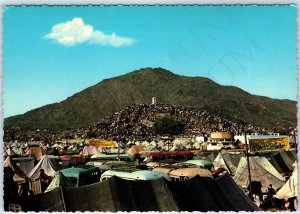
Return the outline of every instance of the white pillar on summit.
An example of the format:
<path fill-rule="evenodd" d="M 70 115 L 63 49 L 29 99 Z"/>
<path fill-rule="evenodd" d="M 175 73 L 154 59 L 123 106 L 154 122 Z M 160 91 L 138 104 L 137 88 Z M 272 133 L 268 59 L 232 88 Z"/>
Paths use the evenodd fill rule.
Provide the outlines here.
<path fill-rule="evenodd" d="M 156 105 L 156 97 L 152 97 L 152 105 Z"/>

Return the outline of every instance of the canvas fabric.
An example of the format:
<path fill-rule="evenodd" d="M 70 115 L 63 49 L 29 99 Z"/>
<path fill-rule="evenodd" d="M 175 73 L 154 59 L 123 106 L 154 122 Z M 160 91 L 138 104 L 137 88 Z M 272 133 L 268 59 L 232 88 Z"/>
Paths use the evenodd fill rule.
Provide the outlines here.
<path fill-rule="evenodd" d="M 15 174 L 13 176 L 13 180 L 16 182 L 24 182 L 26 179 L 26 175 L 21 168 L 16 165 L 12 160 L 10 156 L 8 156 L 5 160 L 3 164 L 3 166 L 4 168 L 9 167 L 12 169 Z"/>
<path fill-rule="evenodd" d="M 95 146 L 85 146 L 82 151 L 81 154 L 83 156 L 89 156 L 97 154 L 101 154 L 101 150 L 100 152 L 99 149 Z"/>
<path fill-rule="evenodd" d="M 124 180 L 117 177 L 112 177 L 107 180 L 89 185 L 78 187 L 59 187 L 44 194 L 27 197 L 22 206 L 25 211 L 62 211 L 73 212 L 77 211 L 81 212 L 88 211 L 108 211 L 112 212 L 123 211 L 157 211 L 161 212 L 172 211 L 201 211 L 205 212 L 210 211 L 258 211 L 260 210 L 239 188 L 231 178 L 229 174 L 227 173 L 222 176 L 214 180 L 210 178 L 206 178 L 197 176 L 192 179 L 176 182 L 169 182 L 162 178 L 150 181 L 134 181 Z"/>
<path fill-rule="evenodd" d="M 213 162 L 216 158 L 218 156 L 218 152 L 211 151 L 213 152 L 200 152 L 196 154 L 195 155 L 193 159 L 198 160 L 207 160 L 211 162 Z"/>
<path fill-rule="evenodd" d="M 225 169 L 231 173 L 232 173 L 231 171 L 227 166 L 222 156 L 221 151 L 213 162 L 213 164 L 215 168 L 216 169 L 223 168 Z"/>
<path fill-rule="evenodd" d="M 100 183 L 74 188 L 64 188 L 66 207 L 68 211 L 109 211 L 113 212 L 120 211 L 179 211 L 174 200 L 173 199 L 171 194 L 168 190 L 165 180 L 161 179 L 150 181 L 130 181 L 121 179 L 116 177 L 113 177 Z M 79 194 L 82 197 L 78 197 Z"/>
<path fill-rule="evenodd" d="M 26 155 L 34 156 L 37 159 L 35 160 L 40 160 L 42 157 L 43 156 L 47 154 L 45 150 L 41 147 L 31 147 L 26 151 Z"/>
<path fill-rule="evenodd" d="M 18 155 L 23 155 L 24 153 L 23 149 L 20 147 L 16 147 L 12 148 L 13 152 Z"/>
<path fill-rule="evenodd" d="M 62 174 L 64 173 L 58 172 L 56 173 L 55 173 L 54 177 L 49 185 L 45 191 L 46 192 L 52 191 L 52 190 L 57 188 L 60 187 L 71 187 L 75 186 Z"/>
<path fill-rule="evenodd" d="M 293 165 L 292 167 L 293 163 L 298 159 L 295 159 L 293 153 L 292 155 L 292 151 L 281 151 L 279 152 L 283 160 L 289 169 L 289 170 L 293 170 Z"/>
<path fill-rule="evenodd" d="M 49 176 L 54 176 L 54 175 L 56 171 L 51 161 L 47 155 L 44 155 L 42 158 L 30 172 L 27 176 L 32 179 L 37 179 L 39 177 L 40 169 L 44 169 L 44 172 Z"/>
<path fill-rule="evenodd" d="M 35 159 L 33 158 L 14 158 L 12 159 L 15 164 L 27 175 L 34 167 Z"/>
<path fill-rule="evenodd" d="M 265 157 L 249 157 L 249 161 L 251 177 L 251 181 L 260 181 L 262 185 L 262 191 L 265 192 L 267 191 L 267 188 L 271 183 L 275 189 L 277 189 L 283 186 L 285 182 L 285 180 L 280 174 L 271 164 Z M 247 161 L 246 157 L 242 157 L 239 164 L 234 177 L 233 178 L 235 182 L 239 185 L 244 188 L 248 187 L 249 183 L 248 168 Z"/>
<path fill-rule="evenodd" d="M 170 188 L 172 192 L 174 198 L 177 204 L 181 211 L 198 211 L 202 212 L 213 211 L 256 211 L 260 210 L 250 199 L 246 197 L 242 191 L 234 182 L 230 177 L 229 173 L 225 173 L 224 175 L 214 180 L 210 178 L 202 177 L 197 176 L 189 180 L 182 181 L 169 183 Z"/>
<path fill-rule="evenodd" d="M 32 211 L 37 212 L 41 211 L 50 212 L 61 212 L 66 211 L 64 204 L 64 200 L 62 190 L 63 189 L 59 188 L 43 194 L 39 194 L 22 198 L 20 202 L 23 211 L 27 212 L 28 211 Z"/>
<path fill-rule="evenodd" d="M 284 185 L 275 195 L 276 198 L 281 199 L 296 197 L 298 196 L 298 169 L 297 164 L 294 168 L 293 172 L 291 176 L 287 182 Z"/>

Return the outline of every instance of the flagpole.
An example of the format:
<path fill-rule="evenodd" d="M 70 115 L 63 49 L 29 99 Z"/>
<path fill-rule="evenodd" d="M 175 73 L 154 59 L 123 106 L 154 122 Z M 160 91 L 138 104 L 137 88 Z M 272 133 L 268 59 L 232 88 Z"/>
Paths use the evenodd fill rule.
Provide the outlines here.
<path fill-rule="evenodd" d="M 253 199 L 252 196 L 252 187 L 251 182 L 252 184 L 251 175 L 250 168 L 249 159 L 248 146 L 246 134 L 245 132 L 244 134 L 246 149 L 246 153 L 245 151 L 247 162 L 248 170 L 249 186 L 250 197 L 251 201 Z"/>

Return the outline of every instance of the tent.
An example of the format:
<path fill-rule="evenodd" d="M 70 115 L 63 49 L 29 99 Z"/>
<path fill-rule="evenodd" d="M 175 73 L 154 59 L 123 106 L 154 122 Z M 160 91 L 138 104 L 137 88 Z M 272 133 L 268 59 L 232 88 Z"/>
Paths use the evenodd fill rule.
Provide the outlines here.
<path fill-rule="evenodd" d="M 134 181 L 124 180 L 117 177 L 111 177 L 111 178 L 102 182 L 84 186 L 75 188 L 64 188 L 63 193 L 66 206 L 66 210 L 71 212 L 78 211 L 112 211 L 110 212 L 123 211 L 179 211 L 173 198 L 172 195 L 168 189 L 167 183 L 163 178 L 149 181 Z"/>
<path fill-rule="evenodd" d="M 65 177 L 62 172 L 56 172 L 54 176 L 54 177 L 49 185 L 45 191 L 45 193 L 53 190 L 59 187 L 71 187 L 75 186 L 68 180 L 69 179 Z"/>
<path fill-rule="evenodd" d="M 262 192 L 266 192 L 269 184 L 273 184 L 272 185 L 276 190 L 284 185 L 285 181 L 284 177 L 279 173 L 265 157 L 259 157 L 255 156 L 257 157 L 249 157 L 249 161 L 251 177 L 251 181 L 260 181 L 262 185 Z M 246 157 L 241 157 L 241 159 L 236 171 L 233 179 L 234 179 L 236 183 L 244 188 L 246 188 L 249 184 L 248 168 L 247 161 Z"/>
<path fill-rule="evenodd" d="M 294 168 L 293 172 L 291 176 L 281 189 L 276 193 L 274 197 L 278 198 L 279 199 L 290 198 L 299 196 L 298 195 L 298 170 L 297 163 L 296 166 Z"/>
<path fill-rule="evenodd" d="M 278 171 L 279 172 L 283 174 L 291 172 L 293 169 L 292 165 L 297 159 L 297 154 L 295 150 L 290 150 L 288 151 L 280 151 L 268 153 L 262 153 L 261 156 L 265 156 Z"/>
<path fill-rule="evenodd" d="M 145 151 L 146 149 L 146 147 L 133 145 L 127 152 L 129 154 L 133 155 L 138 154 L 142 151 Z"/>
<path fill-rule="evenodd" d="M 43 155 L 41 159 L 36 165 L 29 173 L 27 176 L 30 178 L 35 179 L 37 179 L 39 177 L 39 173 L 40 169 L 44 169 L 44 172 L 49 176 L 54 176 L 55 172 L 56 172 L 53 165 L 51 161 L 47 155 Z"/>
<path fill-rule="evenodd" d="M 55 172 L 54 168 L 51 161 L 47 155 L 43 155 L 41 159 L 36 165 L 30 172 L 27 176 L 29 179 L 30 177 L 30 189 L 33 193 L 34 194 L 38 194 L 42 193 L 42 184 L 40 178 L 39 180 L 40 173 L 40 169 L 44 169 L 44 172 L 49 176 L 54 176 Z"/>
<path fill-rule="evenodd" d="M 40 160 L 42 157 L 43 156 L 47 154 L 45 150 L 41 147 L 31 147 L 26 151 L 26 155 L 33 156 L 37 159 L 35 160 Z"/>
<path fill-rule="evenodd" d="M 79 187 L 59 187 L 51 191 L 41 195 L 29 196 L 20 202 L 23 211 L 62 211 L 73 212 L 77 211 L 81 212 L 88 211 L 108 211 L 112 212 L 123 211 L 157 211 L 161 212 L 172 211 L 200 211 L 204 212 L 211 211 L 261 211 L 238 187 L 227 173 L 216 179 L 204 178 L 197 176 L 190 180 L 175 182 L 167 182 L 164 178 L 148 181 L 136 181 L 124 180 L 117 177 L 112 177 L 105 181 Z"/>
<path fill-rule="evenodd" d="M 16 147 L 12 148 L 13 152 L 18 155 L 23 155 L 24 153 L 23 149 L 20 147 Z"/>
<path fill-rule="evenodd" d="M 293 170 L 293 166 L 292 166 L 295 161 L 297 160 L 297 155 L 295 150 L 290 150 L 292 151 L 280 151 L 279 153 L 281 156 L 284 162 L 287 166 L 290 169 L 288 170 Z"/>
<path fill-rule="evenodd" d="M 147 141 L 143 141 L 142 143 L 143 144 L 141 145 L 146 147 L 150 145 L 151 144 Z"/>
<path fill-rule="evenodd" d="M 12 158 L 12 160 L 26 175 L 34 168 L 35 158 L 33 157 L 14 157 L 16 158 Z"/>
<path fill-rule="evenodd" d="M 232 170 L 233 172 L 233 169 L 235 172 L 236 168 L 235 169 L 234 168 L 230 170 L 227 166 L 222 156 L 221 151 L 213 162 L 215 169 L 223 168 L 225 169 L 232 174 L 233 174 Z"/>
<path fill-rule="evenodd" d="M 183 168 L 175 169 L 169 172 L 170 177 L 177 177 L 184 176 L 185 178 L 188 177 L 190 179 L 196 176 L 207 177 L 211 177 L 212 179 L 212 173 L 208 170 L 200 168 L 194 168 L 191 167 L 187 168 Z M 155 170 L 156 168 L 152 169 Z"/>
<path fill-rule="evenodd" d="M 5 151 L 8 156 L 16 156 L 17 155 L 10 146 L 6 151 Z"/>
<path fill-rule="evenodd" d="M 15 174 L 13 176 L 13 180 L 16 182 L 25 182 L 26 178 L 26 174 L 24 173 L 22 169 L 13 162 L 11 157 L 9 155 L 5 160 L 3 164 L 3 167 L 6 168 L 8 167 L 12 169 Z"/>
<path fill-rule="evenodd" d="M 41 212 L 39 211 L 52 212 L 61 212 L 66 211 L 64 203 L 64 200 L 61 187 L 48 192 L 43 194 L 39 194 L 22 198 L 19 202 L 22 208 L 22 211 L 29 212 L 27 211 Z M 17 204 L 19 203 L 14 202 Z"/>
<path fill-rule="evenodd" d="M 3 187 L 2 191 L 3 195 L 4 209 L 8 210 L 7 209 L 8 205 L 17 195 L 17 193 L 18 191 L 13 178 L 14 172 L 10 167 L 4 167 L 3 170 Z"/>
<path fill-rule="evenodd" d="M 242 153 L 236 153 L 220 152 L 216 158 L 213 162 L 215 169 L 222 168 L 223 168 L 230 172 L 232 176 L 233 175 L 234 175 L 238 166 L 240 159 L 243 155 Z"/>
<path fill-rule="evenodd" d="M 101 151 L 96 147 L 98 146 L 85 146 L 81 152 L 80 151 L 80 155 L 85 156 L 89 156 L 97 154 L 101 154 Z"/>
<path fill-rule="evenodd" d="M 213 162 L 216 158 L 218 154 L 218 152 L 216 151 L 211 151 L 207 152 L 203 151 L 204 152 L 200 152 L 196 153 L 193 159 L 200 160 L 207 160 Z"/>
<path fill-rule="evenodd" d="M 224 175 L 216 179 L 213 179 L 205 177 L 200 177 L 198 176 L 191 179 L 182 181 L 169 183 L 169 186 L 171 190 L 176 203 L 181 211 L 189 211 L 187 212 L 196 211 L 204 212 L 213 211 L 217 212 L 220 211 L 258 211 L 260 210 L 244 193 L 234 182 L 229 174 L 225 173 Z"/>

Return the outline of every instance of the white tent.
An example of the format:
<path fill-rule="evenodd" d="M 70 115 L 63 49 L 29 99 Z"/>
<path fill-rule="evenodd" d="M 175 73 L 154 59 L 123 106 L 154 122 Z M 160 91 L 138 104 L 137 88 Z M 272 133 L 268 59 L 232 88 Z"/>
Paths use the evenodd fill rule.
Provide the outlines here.
<path fill-rule="evenodd" d="M 13 149 L 9 147 L 6 151 L 6 152 L 8 156 L 13 156 L 17 154 L 13 151 Z"/>
<path fill-rule="evenodd" d="M 193 144 L 193 147 L 196 149 L 200 149 L 201 147 L 201 143 L 197 141 Z"/>
<path fill-rule="evenodd" d="M 275 195 L 276 198 L 280 199 L 296 197 L 298 196 L 298 169 L 297 164 L 294 168 L 293 172 L 290 178 L 289 179 L 284 185 Z"/>
<path fill-rule="evenodd" d="M 150 145 L 151 144 L 147 141 L 143 141 L 142 144 L 142 146 L 146 146 L 146 147 Z"/>
<path fill-rule="evenodd" d="M 176 138 L 175 140 L 174 138 L 173 144 L 176 145 L 186 146 L 192 144 L 193 144 L 192 139 L 190 138 Z"/>
<path fill-rule="evenodd" d="M 158 142 L 157 146 L 161 148 L 163 148 L 165 144 L 165 142 L 161 140 L 159 141 Z"/>
<path fill-rule="evenodd" d="M 27 176 L 30 178 L 35 179 L 37 179 L 39 177 L 40 169 L 44 169 L 44 172 L 49 176 L 54 176 L 55 172 L 56 172 L 53 165 L 51 161 L 47 155 L 44 155 L 34 168 L 31 171 Z"/>
<path fill-rule="evenodd" d="M 276 190 L 284 185 L 285 181 L 284 177 L 279 173 L 265 157 L 249 157 L 249 163 L 250 167 L 251 179 L 253 181 L 260 181 L 262 185 L 262 192 L 266 192 L 269 184 L 273 184 L 272 185 Z M 247 187 L 249 185 L 249 181 L 248 170 L 247 161 L 246 157 L 241 157 L 240 162 L 238 166 L 233 179 L 234 179 L 237 184 L 243 187 Z"/>
<path fill-rule="evenodd" d="M 221 152 L 219 152 L 218 155 L 213 162 L 213 164 L 215 168 L 216 169 L 223 168 L 230 172 L 230 171 L 225 162 L 222 156 Z"/>
<path fill-rule="evenodd" d="M 218 155 L 213 162 L 215 169 L 222 168 L 223 168 L 230 172 L 232 176 L 233 175 L 234 175 L 237 169 L 237 163 L 236 166 L 233 162 L 233 159 L 232 159 L 230 154 L 228 152 L 224 153 L 225 152 L 219 152 Z M 234 156 L 237 157 L 237 155 Z"/>
<path fill-rule="evenodd" d="M 150 142 L 150 145 L 154 147 L 158 146 L 157 145 L 156 140 L 155 142 L 154 140 Z"/>
<path fill-rule="evenodd" d="M 169 149 L 169 147 L 172 147 L 167 145 L 165 147 L 166 150 L 170 149 L 168 150 L 170 151 L 176 151 L 184 149 L 183 148 L 183 146 L 179 144 L 173 144 L 172 148 Z"/>

